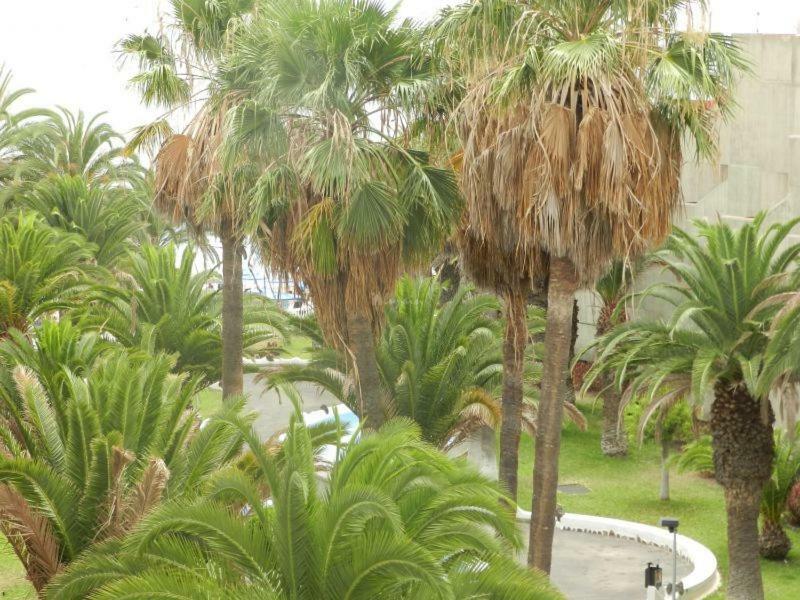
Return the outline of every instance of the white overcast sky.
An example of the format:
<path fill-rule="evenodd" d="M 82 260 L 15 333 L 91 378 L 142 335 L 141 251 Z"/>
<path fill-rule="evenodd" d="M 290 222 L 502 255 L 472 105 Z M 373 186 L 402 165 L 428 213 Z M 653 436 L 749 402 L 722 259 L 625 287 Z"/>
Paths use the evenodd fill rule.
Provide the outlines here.
<path fill-rule="evenodd" d="M 125 132 L 155 116 L 158 112 L 141 108 L 135 93 L 127 87 L 128 72 L 121 71 L 118 59 L 113 53 L 114 44 L 127 34 L 158 29 L 159 12 L 167 9 L 168 0 L 79 0 L 68 2 L 61 0 L 0 0 L 0 64 L 13 71 L 15 87 L 34 87 L 38 93 L 30 99 L 38 106 L 62 105 L 73 110 L 80 108 L 90 114 L 107 111 L 106 119 L 120 131 Z M 725 32 L 800 33 L 800 0 L 711 0 L 711 29 Z M 422 20 L 432 17 L 441 7 L 451 4 L 455 0 L 404 0 L 401 4 L 401 14 Z"/>

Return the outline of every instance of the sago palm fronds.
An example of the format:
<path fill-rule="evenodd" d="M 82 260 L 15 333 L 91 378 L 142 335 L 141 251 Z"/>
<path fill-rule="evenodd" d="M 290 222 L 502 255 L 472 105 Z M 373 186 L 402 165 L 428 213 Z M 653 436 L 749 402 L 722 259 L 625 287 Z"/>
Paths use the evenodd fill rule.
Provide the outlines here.
<path fill-rule="evenodd" d="M 148 207 L 128 188 L 108 188 L 90 185 L 84 176 L 51 176 L 36 184 L 29 191 L 18 195 L 15 205 L 38 212 L 51 226 L 82 236 L 95 247 L 95 258 L 98 264 L 109 267 L 115 264 L 143 234 Z"/>
<path fill-rule="evenodd" d="M 116 340 L 128 346 L 151 345 L 157 351 L 176 355 L 176 371 L 189 373 L 209 384 L 219 380 L 222 367 L 222 329 L 219 293 L 215 290 L 217 279 L 211 271 L 195 271 L 195 253 L 191 247 L 184 248 L 179 257 L 175 245 L 159 246 L 144 245 L 129 255 L 125 261 L 126 275 L 117 285 L 98 288 L 94 295 L 96 302 L 86 313 L 85 320 L 101 331 L 111 333 Z M 287 317 L 273 300 L 254 294 L 246 294 L 242 336 L 246 354 L 253 356 L 275 354 L 287 335 Z"/>
<path fill-rule="evenodd" d="M 16 390 L 1 388 L 3 433 L 0 449 L 0 528 L 22 563 L 34 587 L 40 592 L 53 576 L 93 544 L 123 535 L 165 498 L 193 498 L 205 490 L 210 476 L 235 458 L 241 449 L 242 437 L 229 420 L 236 420 L 241 404 L 229 407 L 224 416 L 228 421 L 213 421 L 200 431 L 196 415 L 188 409 L 196 391 L 196 383 L 170 374 L 172 364 L 168 357 L 130 354 L 118 350 L 95 362 L 82 378 L 67 371 L 58 395 L 49 396 L 35 375 L 23 365 L 5 365 L 11 371 Z"/>
<path fill-rule="evenodd" d="M 80 236 L 60 231 L 49 226 L 34 214 L 18 213 L 0 218 L 0 247 L 3 251 L 0 257 L 0 338 L 5 337 L 11 327 L 26 332 L 35 320 L 49 312 L 66 308 L 74 304 L 76 291 L 86 287 L 87 273 L 95 271 L 91 263 L 94 255 L 94 247 Z"/>
<path fill-rule="evenodd" d="M 219 473 L 212 499 L 193 503 L 169 504 L 147 516 L 131 536 L 84 556 L 47 591 L 50 598 L 145 598 L 156 589 L 167 589 L 176 598 L 253 598 L 327 600 L 380 598 L 406 599 L 449 598 L 513 598 L 517 600 L 559 598 L 541 576 L 522 568 L 511 559 L 520 539 L 512 514 L 504 507 L 500 490 L 464 464 L 453 462 L 420 439 L 419 430 L 406 420 L 390 422 L 378 432 L 361 435 L 339 451 L 340 457 L 323 486 L 317 479 L 310 435 L 298 416 L 293 417 L 281 455 L 269 455 L 254 444 L 258 473 L 270 489 L 266 503 L 254 483 L 234 472 Z M 244 512 L 231 507 L 246 505 Z"/>

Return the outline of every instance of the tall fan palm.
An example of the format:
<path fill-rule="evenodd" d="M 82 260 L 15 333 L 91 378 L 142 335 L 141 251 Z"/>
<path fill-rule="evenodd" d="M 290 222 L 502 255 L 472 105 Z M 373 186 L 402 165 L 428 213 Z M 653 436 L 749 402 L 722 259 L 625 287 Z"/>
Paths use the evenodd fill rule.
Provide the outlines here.
<path fill-rule="evenodd" d="M 441 304 L 444 287 L 433 279 L 418 281 L 405 277 L 398 283 L 394 298 L 386 305 L 384 329 L 377 343 L 376 358 L 382 385 L 387 391 L 389 413 L 416 421 L 424 440 L 445 450 L 460 442 L 473 430 L 484 425 L 495 427 L 500 419 L 500 407 L 494 397 L 502 369 L 498 331 L 499 325 L 491 316 L 500 307 L 490 295 L 473 295 L 466 286 L 457 290 L 453 298 Z M 347 371 L 347 360 L 336 350 L 320 349 L 308 366 L 287 365 L 266 375 L 270 385 L 279 387 L 288 383 L 309 382 L 322 388 L 352 409 L 358 409 L 358 399 L 355 387 Z"/>
<path fill-rule="evenodd" d="M 198 432 L 195 415 L 187 410 L 195 394 L 195 384 L 169 374 L 172 365 L 166 356 L 131 355 L 118 351 L 94 363 L 83 379 L 66 371 L 60 396 L 49 396 L 37 378 L 23 365 L 9 365 L 16 390 L 0 389 L 0 413 L 4 422 L 0 455 L 0 529 L 22 563 L 32 584 L 40 594 L 52 577 L 93 544 L 124 534 L 165 498 L 193 498 L 203 490 L 209 476 L 238 455 L 242 439 L 237 429 L 225 421 L 213 422 Z M 225 419 L 235 418 L 237 406 L 225 413 Z"/>
<path fill-rule="evenodd" d="M 127 189 L 116 189 L 90 185 L 85 176 L 58 176 L 45 179 L 17 198 L 16 205 L 38 212 L 52 227 L 79 234 L 94 246 L 94 256 L 98 264 L 109 267 L 126 255 L 132 243 L 144 233 L 146 208 L 136 194 Z"/>
<path fill-rule="evenodd" d="M 98 302 L 86 311 L 85 322 L 101 331 L 111 333 L 116 340 L 128 346 L 152 345 L 155 350 L 176 355 L 176 370 L 201 378 L 204 383 L 209 384 L 220 380 L 223 348 L 220 318 L 221 309 L 218 294 L 210 289 L 216 280 L 211 271 L 195 271 L 195 253 L 191 247 L 184 248 L 178 259 L 175 245 L 159 246 L 145 245 L 130 255 L 125 265 L 125 278 L 116 286 L 106 286 L 99 289 L 95 297 Z M 287 317 L 272 300 L 253 294 L 247 294 L 245 298 L 246 311 L 244 320 L 243 349 L 250 356 L 277 351 L 287 332 Z"/>
<path fill-rule="evenodd" d="M 436 252 L 459 216 L 462 205 L 452 172 L 430 165 L 428 154 L 409 147 L 405 96 L 425 74 L 425 61 L 413 29 L 406 23 L 396 24 L 396 11 L 369 0 L 273 2 L 262 6 L 235 54 L 227 75 L 232 88 L 248 95 L 248 101 L 234 117 L 240 134 L 231 138 L 232 144 L 267 153 L 268 164 L 255 191 L 264 206 L 266 260 L 308 284 L 317 317 L 329 344 L 348 353 L 351 374 L 357 383 L 358 411 L 370 427 L 378 427 L 386 417 L 386 398 L 375 357 L 375 337 L 380 328 L 384 298 L 392 292 L 401 269 Z"/>
<path fill-rule="evenodd" d="M 258 487 L 235 472 L 219 474 L 215 499 L 164 507 L 145 518 L 134 534 L 80 560 L 48 590 L 48 598 L 149 598 L 156 592 L 175 598 L 349 599 L 512 598 L 516 600 L 560 598 L 541 576 L 520 567 L 508 554 L 520 544 L 513 515 L 500 503 L 501 491 L 462 463 L 453 462 L 420 440 L 418 431 L 406 421 L 393 422 L 340 450 L 341 457 L 331 472 L 324 490 L 319 489 L 308 430 L 295 417 L 290 426 L 283 453 L 277 457 L 264 452 L 255 444 L 259 476 L 268 484 L 269 500 L 264 504 Z"/>
<path fill-rule="evenodd" d="M 0 305 L 0 338 L 7 336 L 10 329 L 15 328 L 26 333 L 36 319 L 52 311 L 69 307 L 73 302 L 76 291 L 85 286 L 86 274 L 92 270 L 93 247 L 79 236 L 63 232 L 50 227 L 33 214 L 18 213 L 0 218 Z"/>
<path fill-rule="evenodd" d="M 461 57 L 472 56 L 467 73 L 467 92 L 454 117 L 463 152 L 462 184 L 466 197 L 471 227 L 477 240 L 497 240 L 499 226 L 513 228 L 520 250 L 533 263 L 545 252 L 549 257 L 547 346 L 537 431 L 530 555 L 531 564 L 549 571 L 555 519 L 560 431 L 568 368 L 575 291 L 593 283 L 615 258 L 632 257 L 661 242 L 669 233 L 672 213 L 680 204 L 679 183 L 682 137 L 694 138 L 701 156 L 714 152 L 714 115 L 727 115 L 732 108 L 731 85 L 744 62 L 736 45 L 727 37 L 696 32 L 682 33 L 674 29 L 678 10 L 687 4 L 681 0 L 524 0 L 488 0 L 458 6 L 447 14 L 442 28 Z M 503 213 L 516 217 L 508 226 Z"/>
<path fill-rule="evenodd" d="M 679 280 L 676 284 L 660 284 L 653 293 L 675 306 L 670 322 L 632 322 L 616 328 L 598 342 L 600 354 L 586 381 L 588 386 L 597 375 L 612 374 L 619 389 L 627 388 L 626 398 L 645 394 L 650 400 L 643 417 L 655 414 L 662 405 L 684 396 L 710 414 L 716 480 L 724 487 L 728 521 L 728 547 L 730 570 L 728 597 L 739 600 L 764 598 L 758 559 L 758 518 L 762 489 L 771 476 L 774 450 L 772 426 L 773 412 L 769 402 L 770 391 L 783 385 L 783 370 L 775 371 L 783 356 L 775 353 L 769 330 L 775 310 L 767 300 L 773 295 L 798 288 L 800 273 L 797 267 L 800 245 L 794 244 L 780 250 L 798 220 L 763 228 L 764 214 L 734 232 L 727 224 L 695 223 L 700 238 L 678 229 L 658 257 Z M 793 407 L 787 395 L 778 395 L 788 403 L 780 410 Z"/>
<path fill-rule="evenodd" d="M 218 69 L 232 47 L 237 31 L 242 27 L 254 4 L 253 0 L 170 0 L 172 15 L 169 32 L 158 35 L 132 35 L 120 42 L 123 53 L 137 61 L 140 71 L 132 80 L 146 104 L 166 107 L 169 111 L 190 110 L 195 112 L 183 133 L 174 132 L 166 116 L 141 127 L 131 143 L 131 147 L 161 147 L 155 158 L 156 182 L 156 207 L 176 223 L 184 224 L 204 238 L 207 233 L 216 234 L 222 245 L 222 387 L 225 398 L 241 394 L 243 387 L 243 307 L 242 262 L 245 239 L 256 216 L 254 209 L 245 203 L 253 183 L 248 165 L 227 160 L 222 155 L 222 144 L 226 136 L 228 113 L 241 100 L 220 90 L 218 83 Z"/>

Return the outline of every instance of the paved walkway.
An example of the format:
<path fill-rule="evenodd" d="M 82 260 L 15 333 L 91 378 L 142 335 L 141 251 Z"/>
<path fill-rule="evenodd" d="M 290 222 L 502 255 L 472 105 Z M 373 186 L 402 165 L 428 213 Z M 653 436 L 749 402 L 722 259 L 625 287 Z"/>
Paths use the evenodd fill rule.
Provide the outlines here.
<path fill-rule="evenodd" d="M 267 439 L 277 432 L 285 428 L 294 409 L 292 403 L 286 398 L 280 398 L 277 392 L 273 391 L 267 392 L 262 383 L 255 382 L 255 375 L 247 374 L 244 377 L 244 392 L 248 397 L 248 409 L 259 414 L 254 425 L 261 439 Z M 338 402 L 326 392 L 321 392 L 317 386 L 309 384 L 296 384 L 303 401 L 303 410 L 307 412 L 319 409 L 322 404 L 330 406 Z"/>
<path fill-rule="evenodd" d="M 633 540 L 570 531 L 556 530 L 551 573 L 552 580 L 570 600 L 636 600 L 645 598 L 644 579 L 644 570 L 648 562 L 659 563 L 663 569 L 664 585 L 672 579 L 672 553 L 663 548 L 640 543 Z M 678 580 L 692 571 L 692 564 L 678 557 Z M 527 540 L 527 527 L 523 533 Z"/>
<path fill-rule="evenodd" d="M 648 562 L 659 563 L 663 568 L 663 578 L 665 583 L 671 580 L 672 572 L 671 552 L 661 548 L 619 538 L 567 531 L 556 530 L 552 571 L 552 580 L 570 600 L 637 600 L 644 597 L 643 572 Z M 265 392 L 263 384 L 255 383 L 253 375 L 245 375 L 245 393 L 249 396 L 248 407 L 259 415 L 254 426 L 263 440 L 286 427 L 293 409 L 292 404 L 285 398 L 281 400 L 276 392 Z M 337 402 L 329 394 L 322 392 L 314 385 L 300 384 L 298 388 L 303 399 L 303 411 L 317 410 L 324 404 L 331 406 Z M 686 561 L 679 559 L 678 564 L 679 578 L 689 573 L 693 567 Z M 519 559 L 525 561 L 527 554 L 527 548 Z M 522 535 L 527 542 L 527 526 Z"/>

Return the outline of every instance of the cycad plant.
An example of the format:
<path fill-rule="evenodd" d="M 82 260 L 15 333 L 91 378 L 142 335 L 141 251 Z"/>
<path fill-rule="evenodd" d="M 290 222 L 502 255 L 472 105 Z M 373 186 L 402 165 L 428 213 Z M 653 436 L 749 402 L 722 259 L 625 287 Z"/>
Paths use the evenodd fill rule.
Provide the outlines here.
<path fill-rule="evenodd" d="M 31 183 L 49 175 L 80 176 L 90 185 L 98 187 L 122 187 L 136 185 L 145 176 L 145 171 L 136 156 L 124 151 L 122 135 L 117 132 L 107 123 L 102 121 L 103 113 L 89 118 L 80 110 L 76 115 L 63 107 L 55 111 L 49 111 L 37 125 L 34 133 L 18 143 L 21 156 L 19 176 L 23 189 Z"/>
<path fill-rule="evenodd" d="M 141 239 L 144 231 L 147 208 L 138 196 L 128 188 L 116 188 L 90 185 L 83 175 L 75 176 L 50 176 L 34 185 L 29 191 L 20 194 L 15 201 L 15 205 L 37 212 L 53 227 L 81 235 L 94 246 L 94 256 L 97 263 L 103 266 L 110 267 L 126 254 L 134 242 Z"/>
<path fill-rule="evenodd" d="M 27 88 L 17 89 L 12 88 L 12 76 L 10 72 L 0 66 L 0 210 L 1 212 L 10 194 L 9 186 L 19 175 L 23 158 L 20 147 L 26 139 L 35 134 L 37 118 L 48 114 L 44 110 L 35 108 L 25 109 L 18 108 L 21 99 L 31 94 L 33 90 Z"/>
<path fill-rule="evenodd" d="M 459 217 L 463 205 L 451 170 L 434 167 L 428 154 L 410 145 L 408 93 L 426 75 L 424 49 L 410 23 L 397 23 L 396 12 L 373 0 L 302 0 L 259 3 L 256 18 L 243 36 L 226 74 L 229 88 L 249 98 L 232 117 L 239 133 L 229 138 L 233 145 L 260 155 L 266 166 L 253 194 L 261 201 L 265 260 L 308 285 L 315 312 L 328 344 L 346 353 L 358 400 L 357 411 L 369 427 L 378 427 L 387 415 L 386 392 L 382 387 L 375 348 L 383 314 L 383 304 L 405 266 L 427 260 L 438 251 Z"/>
<path fill-rule="evenodd" d="M 759 540 L 761 557 L 773 560 L 785 560 L 792 545 L 782 523 L 784 515 L 787 511 L 787 502 L 791 491 L 800 474 L 800 444 L 796 442 L 796 437 L 781 432 L 776 434 L 775 444 L 776 450 L 775 459 L 771 476 L 764 487 L 761 503 L 761 530 Z"/>
<path fill-rule="evenodd" d="M 87 274 L 95 270 L 91 263 L 94 255 L 94 247 L 80 236 L 55 229 L 47 225 L 35 214 L 21 212 L 0 217 L 0 297 L 0 339 L 6 336 L 12 327 L 26 333 L 34 321 L 50 312 L 66 308 L 74 304 L 75 294 L 86 286 Z"/>
<path fill-rule="evenodd" d="M 211 271 L 196 271 L 195 251 L 189 245 L 179 253 L 174 245 L 156 246 L 145 244 L 129 255 L 123 265 L 125 272 L 116 285 L 95 287 L 94 302 L 85 312 L 84 322 L 103 332 L 111 333 L 117 341 L 131 347 L 152 345 L 155 350 L 176 355 L 176 372 L 186 372 L 208 384 L 220 381 L 223 351 L 220 297 L 214 289 L 217 279 Z M 255 294 L 246 294 L 244 300 L 246 310 L 243 322 L 243 347 L 247 356 L 275 354 L 281 346 L 287 333 L 287 317 L 275 302 Z"/>
<path fill-rule="evenodd" d="M 0 441 L 0 529 L 20 560 L 33 586 L 41 593 L 51 578 L 93 544 L 122 535 L 165 498 L 193 498 L 203 491 L 209 476 L 235 458 L 241 449 L 241 434 L 230 424 L 214 421 L 199 431 L 196 415 L 189 410 L 196 388 L 195 382 L 170 374 L 171 360 L 164 355 L 129 354 L 118 350 L 95 362 L 82 378 L 67 371 L 58 395 L 50 396 L 35 375 L 23 365 L 8 365 L 16 389 L 0 388 L 0 411 L 4 424 Z M 239 406 L 230 408 L 224 418 L 235 418 Z"/>
<path fill-rule="evenodd" d="M 488 0 L 461 4 L 447 12 L 440 28 L 457 58 L 455 66 L 464 72 L 465 95 L 454 114 L 454 127 L 463 151 L 462 188 L 465 193 L 471 236 L 491 252 L 497 241 L 508 240 L 529 264 L 540 264 L 547 269 L 548 322 L 533 476 L 534 486 L 530 546 L 530 564 L 549 572 L 555 519 L 560 434 L 573 327 L 574 295 L 579 288 L 592 286 L 614 259 L 631 259 L 663 241 L 669 233 L 673 213 L 680 205 L 679 181 L 684 137 L 694 142 L 701 157 L 714 154 L 715 117 L 729 115 L 733 105 L 731 89 L 744 60 L 736 44 L 725 35 L 677 31 L 678 14 L 688 6 L 686 2 L 633 0 Z M 498 252 L 496 263 L 507 264 Z"/>
<path fill-rule="evenodd" d="M 22 365 L 35 376 L 48 397 L 65 397 L 68 393 L 67 387 L 71 377 L 84 378 L 95 361 L 114 346 L 99 335 L 66 317 L 59 320 L 46 318 L 37 326 L 32 334 L 15 329 L 9 330 L 7 338 L 0 340 L 0 388 L 7 397 L 14 396 L 16 387 L 10 366 Z"/>
<path fill-rule="evenodd" d="M 339 459 L 323 485 L 318 481 L 308 429 L 294 416 L 281 453 L 273 456 L 254 444 L 258 476 L 270 491 L 266 503 L 257 484 L 233 471 L 218 474 L 212 497 L 198 502 L 170 504 L 148 515 L 132 535 L 87 554 L 53 584 L 46 597 L 56 599 L 150 598 L 166 594 L 173 598 L 241 598 L 315 600 L 481 598 L 547 599 L 561 597 L 540 576 L 517 565 L 512 556 L 520 541 L 513 514 L 502 504 L 500 489 L 462 463 L 452 461 L 421 440 L 418 429 L 405 419 L 388 423 L 379 432 L 365 433 L 339 449 Z"/>
<path fill-rule="evenodd" d="M 775 352 L 775 342 L 796 335 L 782 329 L 796 325 L 776 318 L 773 298 L 798 287 L 800 276 L 797 267 L 800 245 L 788 243 L 788 237 L 798 220 L 765 226 L 764 213 L 734 231 L 728 224 L 695 222 L 696 235 L 677 229 L 658 258 L 677 279 L 677 283 L 661 283 L 649 292 L 675 307 L 669 321 L 637 321 L 617 327 L 597 342 L 599 355 L 585 386 L 606 372 L 614 377 L 618 389 L 627 389 L 626 397 L 647 396 L 644 418 L 657 413 L 661 406 L 683 396 L 707 413 L 713 442 L 715 478 L 724 487 L 728 522 L 728 549 L 730 565 L 728 597 L 735 599 L 763 599 L 758 556 L 758 519 L 763 487 L 771 478 L 774 452 L 770 392 L 783 385 L 786 369 L 784 352 Z"/>
<path fill-rule="evenodd" d="M 398 282 L 394 298 L 386 305 L 383 331 L 377 343 L 376 358 L 381 384 L 386 391 L 388 413 L 415 421 L 426 441 L 445 450 L 461 441 L 472 431 L 484 425 L 494 427 L 499 423 L 501 410 L 497 397 L 502 368 L 499 334 L 500 323 L 494 318 L 500 306 L 494 296 L 473 293 L 468 287 L 461 287 L 450 300 L 440 303 L 444 287 L 434 279 L 416 280 L 406 276 Z M 358 400 L 353 381 L 348 372 L 346 359 L 334 349 L 319 349 L 308 366 L 289 365 L 268 374 L 269 383 L 276 386 L 303 381 L 317 385 L 354 410 L 358 408 Z"/>

